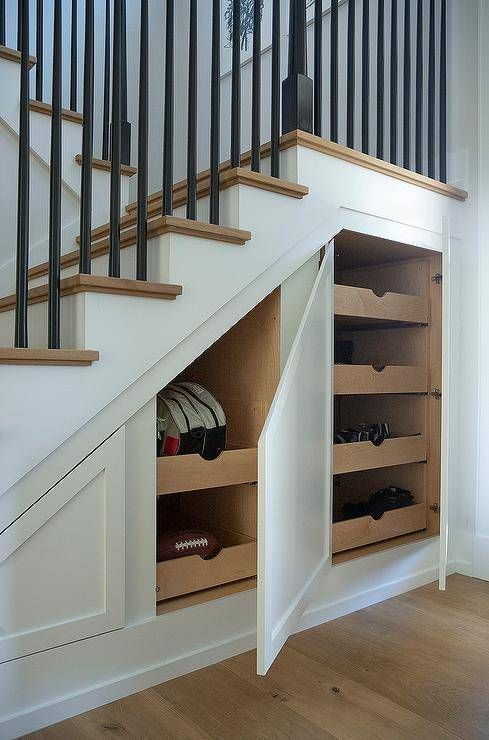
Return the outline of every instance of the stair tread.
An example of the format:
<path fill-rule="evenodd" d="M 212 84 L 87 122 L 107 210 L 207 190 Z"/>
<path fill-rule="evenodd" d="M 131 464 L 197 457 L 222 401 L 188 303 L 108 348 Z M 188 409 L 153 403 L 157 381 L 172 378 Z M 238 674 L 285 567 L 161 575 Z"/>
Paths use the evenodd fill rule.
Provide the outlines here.
<path fill-rule="evenodd" d="M 51 116 L 52 114 L 52 105 L 47 103 L 31 99 L 29 102 L 30 111 L 40 113 L 44 115 Z M 62 119 L 79 124 L 83 124 L 83 114 L 78 112 L 63 108 L 61 111 L 61 115 Z"/>
<path fill-rule="evenodd" d="M 0 44 L 0 58 L 3 58 L 7 60 L 16 62 L 20 64 L 21 60 L 21 53 L 17 50 Z M 37 62 L 37 57 L 30 55 L 29 58 L 29 68 L 32 68 Z"/>
<path fill-rule="evenodd" d="M 111 161 L 93 157 L 92 160 L 92 168 L 110 172 L 111 170 Z M 126 164 L 121 164 L 121 174 L 130 177 L 137 173 L 137 168 Z M 82 165 L 82 154 L 77 154 L 74 159 L 77 164 Z"/>
<path fill-rule="evenodd" d="M 171 284 L 156 283 L 138 280 L 91 275 L 77 274 L 60 280 L 60 296 L 72 295 L 83 292 L 94 292 L 173 300 L 182 293 L 182 286 Z M 48 284 L 29 289 L 28 294 L 28 304 L 33 304 L 48 301 Z M 0 313 L 15 308 L 15 293 L 0 299 Z"/>
<path fill-rule="evenodd" d="M 99 360 L 100 356 L 98 351 L 88 350 L 64 349 L 10 348 L 0 348 L 0 364 L 31 365 L 44 365 L 65 366 L 69 365 L 78 366 L 90 365 Z"/>
<path fill-rule="evenodd" d="M 148 221 L 148 239 L 170 232 L 203 237 L 233 244 L 244 245 L 251 237 L 251 232 L 239 229 L 214 225 L 202 222 L 170 216 L 158 217 Z M 136 228 L 130 228 L 121 232 L 121 249 L 132 246 L 136 243 L 137 236 Z M 79 259 L 79 250 L 75 249 L 61 256 L 61 268 L 65 269 L 78 263 Z M 108 253 L 109 245 L 108 237 L 92 244 L 92 258 L 103 256 Z M 28 273 L 29 279 L 41 277 L 48 274 L 48 263 L 44 262 L 30 268 Z"/>

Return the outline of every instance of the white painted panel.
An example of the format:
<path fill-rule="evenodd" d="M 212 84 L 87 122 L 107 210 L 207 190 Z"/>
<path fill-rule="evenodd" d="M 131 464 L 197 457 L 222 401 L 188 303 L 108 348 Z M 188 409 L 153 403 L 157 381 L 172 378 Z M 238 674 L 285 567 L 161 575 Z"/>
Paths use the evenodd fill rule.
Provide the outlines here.
<path fill-rule="evenodd" d="M 290 634 L 294 631 L 321 577 L 331 564 L 330 544 L 332 407 L 333 248 L 331 244 L 318 275 L 293 345 L 259 442 L 259 486 L 257 642 L 257 670 L 261 675 L 266 672 Z"/>
<path fill-rule="evenodd" d="M 450 319 L 451 304 L 450 295 L 451 258 L 449 226 L 447 216 L 442 219 L 442 240 L 443 244 L 442 267 L 443 278 L 442 284 L 442 412 L 441 427 L 442 431 L 441 450 L 440 506 L 440 551 L 439 574 L 439 589 L 445 591 L 448 565 L 449 531 L 449 482 L 450 418 L 450 394 L 451 334 L 452 323 Z"/>
<path fill-rule="evenodd" d="M 0 662 L 120 627 L 124 624 L 125 529 L 124 524 L 125 501 L 124 429 L 115 434 L 40 499 L 0 535 Z"/>

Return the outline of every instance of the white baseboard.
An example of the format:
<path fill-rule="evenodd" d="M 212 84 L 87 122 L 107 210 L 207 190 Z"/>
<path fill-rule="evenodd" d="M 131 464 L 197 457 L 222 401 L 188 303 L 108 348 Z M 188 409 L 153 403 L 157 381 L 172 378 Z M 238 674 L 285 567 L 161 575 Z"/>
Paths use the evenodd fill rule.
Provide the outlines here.
<path fill-rule="evenodd" d="M 480 579 L 489 580 L 489 537 L 482 535 L 475 535 L 473 543 L 473 576 Z"/>

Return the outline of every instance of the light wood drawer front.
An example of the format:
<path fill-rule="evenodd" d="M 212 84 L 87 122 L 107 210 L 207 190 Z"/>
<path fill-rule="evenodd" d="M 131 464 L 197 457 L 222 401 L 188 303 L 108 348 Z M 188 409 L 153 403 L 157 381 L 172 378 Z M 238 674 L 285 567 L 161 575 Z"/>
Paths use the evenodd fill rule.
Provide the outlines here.
<path fill-rule="evenodd" d="M 370 289 L 339 285 L 335 285 L 334 292 L 334 306 L 335 315 L 354 318 L 378 321 L 395 321 L 409 323 L 428 324 L 428 301 L 425 297 L 388 292 L 379 297 Z"/>
<path fill-rule="evenodd" d="M 197 454 L 161 457 L 157 458 L 157 495 L 196 490 L 253 482 L 257 480 L 257 447 L 223 451 L 216 460 L 205 460 Z"/>
<path fill-rule="evenodd" d="M 426 441 L 424 435 L 402 437 L 386 439 L 380 446 L 374 446 L 370 441 L 333 445 L 333 473 L 338 474 L 398 465 L 423 461 L 426 459 Z"/>
<path fill-rule="evenodd" d="M 246 578 L 256 576 L 257 560 L 256 541 L 247 541 L 224 548 L 219 555 L 210 560 L 203 560 L 198 554 L 157 563 L 156 572 L 156 578 L 159 589 L 157 596 L 158 601 L 205 589 Z"/>
<path fill-rule="evenodd" d="M 334 365 L 334 391 L 336 395 L 399 393 L 425 393 L 428 389 L 428 374 L 426 368 L 414 366 L 387 366 L 380 370 L 376 370 L 372 365 Z"/>
<path fill-rule="evenodd" d="M 426 528 L 427 517 L 425 504 L 415 504 L 415 505 L 391 511 L 385 512 L 381 519 L 375 520 L 369 516 L 357 518 L 342 522 L 333 523 L 333 553 L 340 552 L 405 534 L 421 530 Z"/>

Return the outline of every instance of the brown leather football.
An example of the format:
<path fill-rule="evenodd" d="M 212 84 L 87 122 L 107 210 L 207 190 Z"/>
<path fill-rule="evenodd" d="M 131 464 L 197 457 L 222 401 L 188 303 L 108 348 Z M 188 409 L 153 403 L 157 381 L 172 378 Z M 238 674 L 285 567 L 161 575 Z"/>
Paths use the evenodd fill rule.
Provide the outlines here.
<path fill-rule="evenodd" d="M 199 555 L 202 559 L 207 560 L 216 556 L 221 552 L 222 547 L 217 538 L 210 531 L 199 529 L 171 529 L 173 530 L 163 531 L 158 535 L 157 550 L 157 559 L 159 562 L 191 555 Z"/>

